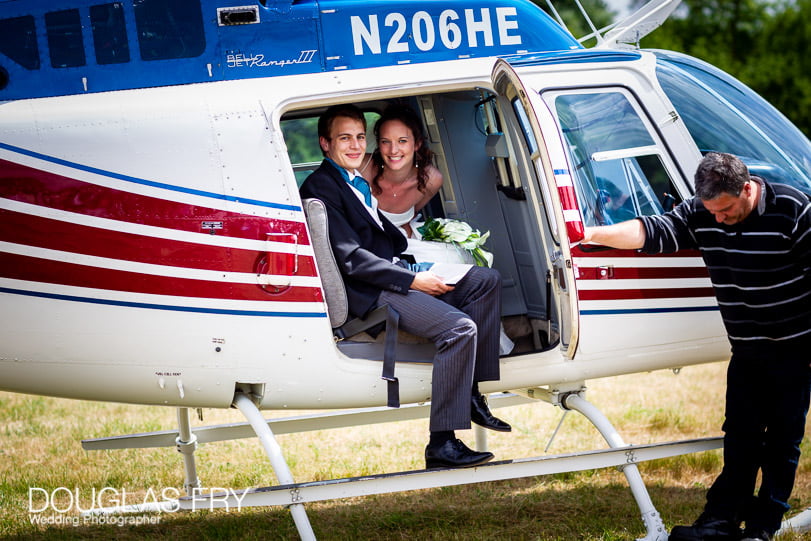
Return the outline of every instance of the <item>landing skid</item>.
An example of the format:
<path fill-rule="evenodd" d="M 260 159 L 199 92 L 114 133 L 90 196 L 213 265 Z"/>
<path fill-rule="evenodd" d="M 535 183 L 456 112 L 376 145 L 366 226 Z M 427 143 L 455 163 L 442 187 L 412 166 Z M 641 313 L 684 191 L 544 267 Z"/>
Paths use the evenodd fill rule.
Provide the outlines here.
<path fill-rule="evenodd" d="M 398 409 L 374 408 L 267 421 L 248 395 L 238 394 L 234 402 L 249 422 L 190 429 L 188 408 L 178 409 L 179 430 L 88 440 L 81 442 L 86 450 L 114 449 L 175 446 L 183 456 L 186 476 L 185 485 L 188 495 L 172 501 L 157 503 L 153 507 L 135 506 L 106 508 L 98 511 L 104 513 L 144 512 L 171 509 L 193 510 L 278 505 L 289 507 L 301 539 L 316 539 L 304 508 L 305 503 L 361 496 L 528 477 L 611 467 L 621 467 L 628 481 L 648 533 L 639 541 L 666 541 L 667 533 L 659 515 L 652 503 L 636 466 L 640 462 L 719 448 L 723 445 L 720 437 L 631 446 L 625 444 L 612 425 L 599 410 L 583 398 L 583 388 L 564 393 L 538 388 L 522 390 L 519 394 L 495 394 L 489 400 L 491 408 L 521 404 L 540 399 L 581 413 L 595 425 L 611 448 L 603 450 L 492 462 L 475 468 L 418 470 L 315 482 L 295 483 L 274 434 L 369 424 L 426 417 L 430 405 L 409 405 Z M 274 486 L 220 494 L 200 494 L 194 455 L 198 443 L 258 436 L 281 484 Z M 476 433 L 477 449 L 486 448 L 486 432 L 479 428 Z"/>

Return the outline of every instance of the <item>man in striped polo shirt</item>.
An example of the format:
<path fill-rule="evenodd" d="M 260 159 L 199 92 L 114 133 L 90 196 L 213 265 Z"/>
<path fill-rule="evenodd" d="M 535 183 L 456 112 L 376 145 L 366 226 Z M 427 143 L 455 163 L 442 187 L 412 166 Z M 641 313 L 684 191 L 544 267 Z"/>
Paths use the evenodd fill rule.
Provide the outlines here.
<path fill-rule="evenodd" d="M 669 540 L 769 540 L 779 528 L 794 482 L 811 390 L 811 203 L 805 194 L 789 186 L 771 183 L 750 174 L 741 160 L 729 154 L 707 153 L 695 173 L 695 196 L 662 215 L 640 217 L 614 225 L 586 228 L 584 241 L 625 249 L 640 249 L 648 253 L 670 253 L 682 249 L 699 249 L 707 266 L 732 349 L 727 378 L 723 470 L 708 492 L 705 509 L 692 526 L 674 526 Z M 754 497 L 758 469 L 763 473 L 760 488 Z"/>

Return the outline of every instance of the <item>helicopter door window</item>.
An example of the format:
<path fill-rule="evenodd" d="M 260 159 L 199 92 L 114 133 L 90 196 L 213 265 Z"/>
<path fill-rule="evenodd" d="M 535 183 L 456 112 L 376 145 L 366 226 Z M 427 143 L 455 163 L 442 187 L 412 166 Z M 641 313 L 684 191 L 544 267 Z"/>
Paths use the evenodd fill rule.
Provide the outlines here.
<path fill-rule="evenodd" d="M 527 113 L 520 99 L 513 97 L 510 102 L 515 115 L 516 120 L 528 152 L 530 160 L 537 162 L 540 158 L 539 147 Z M 548 209 L 553 208 L 551 203 L 552 199 L 547 182 L 539 182 L 544 205 Z M 557 222 L 553 220 L 548 220 L 548 213 L 547 215 L 547 223 L 555 242 L 559 244 L 559 235 L 557 227 Z M 532 168 L 525 165 L 525 170 L 529 170 Z M 536 169 L 539 173 L 543 170 L 540 167 Z"/>
<path fill-rule="evenodd" d="M 662 152 L 655 135 L 645 120 L 634 108 L 628 96 L 621 91 L 580 93 L 564 92 L 549 93 L 543 97 L 552 102 L 568 151 L 579 204 L 586 225 L 605 225 L 627 220 L 639 215 L 660 214 L 672 208 L 679 197 L 667 169 L 667 158 Z"/>
<path fill-rule="evenodd" d="M 482 132 L 486 134 L 485 153 L 492 159 L 495 166 L 498 178 L 497 189 L 505 194 L 508 198 L 524 201 L 526 197 L 517 168 L 515 153 L 512 149 L 510 139 L 505 131 L 500 118 L 500 113 L 496 103 L 496 96 L 490 95 L 480 101 L 480 105 L 482 124 Z"/>
<path fill-rule="evenodd" d="M 523 134 L 531 154 L 533 155 L 538 152 L 538 145 L 537 143 L 524 107 L 518 99 L 514 99 L 512 102 L 513 108 L 515 112 Z"/>

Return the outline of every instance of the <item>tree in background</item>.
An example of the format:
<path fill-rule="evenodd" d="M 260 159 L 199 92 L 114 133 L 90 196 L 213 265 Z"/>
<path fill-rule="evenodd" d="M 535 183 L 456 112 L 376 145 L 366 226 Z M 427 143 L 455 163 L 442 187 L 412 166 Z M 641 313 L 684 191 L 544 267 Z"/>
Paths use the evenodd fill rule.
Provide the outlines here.
<path fill-rule="evenodd" d="M 686 53 L 711 63 L 724 70 L 734 74 L 748 60 L 756 45 L 754 38 L 762 33 L 767 16 L 767 4 L 756 0 L 684 0 L 679 9 L 658 29 L 642 40 L 643 46 L 669 49 Z"/>
<path fill-rule="evenodd" d="M 811 41 L 811 0 L 784 1 L 772 2 L 753 0 L 684 0 L 683 5 L 658 29 L 641 40 L 641 46 L 682 52 L 709 62 L 739 79 L 760 94 L 788 117 L 807 135 L 811 133 L 811 59 L 809 55 Z"/>
<path fill-rule="evenodd" d="M 745 62 L 739 77 L 756 90 L 791 119 L 807 136 L 811 135 L 811 55 L 811 0 L 799 0 L 794 3 L 785 3 L 768 18 L 763 33 L 756 37 L 757 42 L 749 62 Z"/>

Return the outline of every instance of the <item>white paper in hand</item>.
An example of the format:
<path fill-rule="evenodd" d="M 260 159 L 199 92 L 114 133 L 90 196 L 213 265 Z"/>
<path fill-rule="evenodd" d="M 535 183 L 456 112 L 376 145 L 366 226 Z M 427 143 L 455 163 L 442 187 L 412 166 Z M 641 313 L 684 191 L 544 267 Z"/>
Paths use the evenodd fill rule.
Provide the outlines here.
<path fill-rule="evenodd" d="M 472 264 L 450 263 L 434 263 L 429 270 L 441 278 L 446 285 L 454 285 L 462 279 L 473 266 Z"/>

